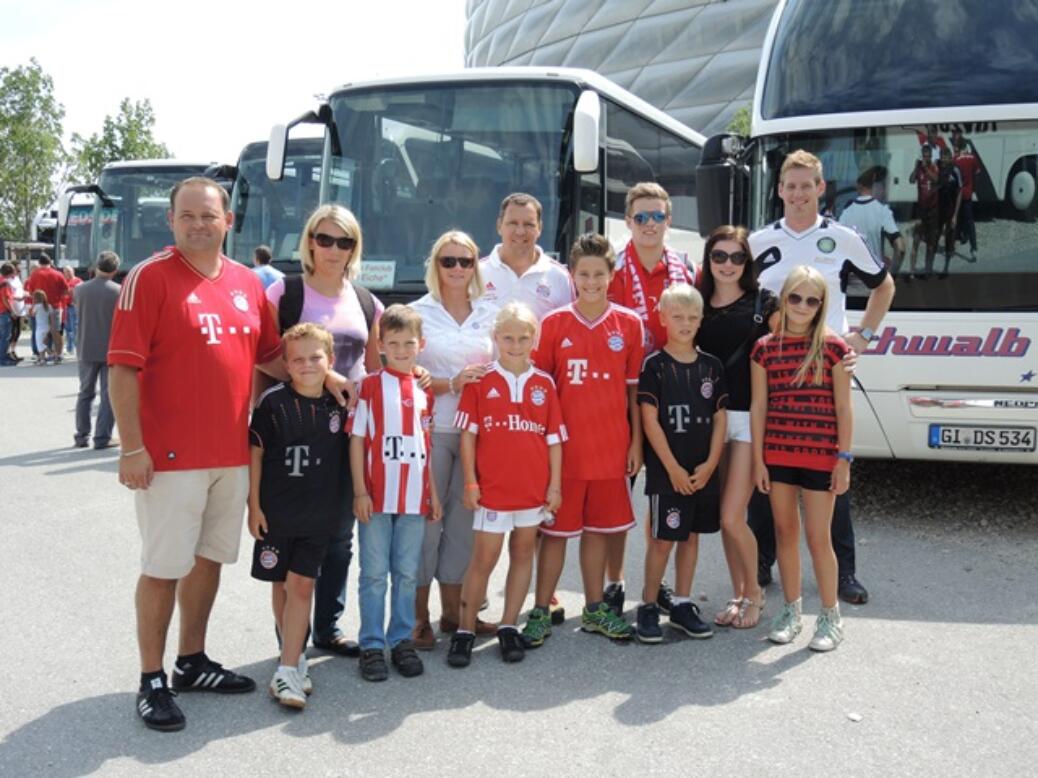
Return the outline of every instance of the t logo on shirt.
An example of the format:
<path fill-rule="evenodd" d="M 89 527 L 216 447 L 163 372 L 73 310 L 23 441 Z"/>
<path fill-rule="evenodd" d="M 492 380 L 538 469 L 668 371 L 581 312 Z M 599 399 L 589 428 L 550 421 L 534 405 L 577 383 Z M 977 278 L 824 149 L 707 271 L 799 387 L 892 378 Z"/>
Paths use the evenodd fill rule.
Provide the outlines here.
<path fill-rule="evenodd" d="M 416 448 L 414 436 L 390 435 L 383 436 L 383 461 L 417 460 L 424 461 L 424 456 L 420 456 Z"/>
<path fill-rule="evenodd" d="M 668 415 L 670 423 L 675 432 L 682 433 L 686 431 L 685 425 L 691 420 L 691 415 L 690 406 L 686 404 L 680 405 L 668 405 Z"/>
<path fill-rule="evenodd" d="M 583 378 L 587 373 L 588 361 L 585 359 L 570 359 L 567 363 L 567 372 L 570 383 L 574 385 L 581 385 L 583 382 Z"/>
<path fill-rule="evenodd" d="M 223 334 L 223 328 L 221 322 L 221 317 L 217 314 L 201 313 L 198 315 L 202 334 L 207 336 L 207 344 L 220 344 L 221 342 L 217 336 Z"/>
<path fill-rule="evenodd" d="M 304 475 L 301 468 L 309 466 L 309 446 L 303 445 L 287 446 L 285 464 L 290 470 L 288 474 L 291 477 L 303 477 Z"/>

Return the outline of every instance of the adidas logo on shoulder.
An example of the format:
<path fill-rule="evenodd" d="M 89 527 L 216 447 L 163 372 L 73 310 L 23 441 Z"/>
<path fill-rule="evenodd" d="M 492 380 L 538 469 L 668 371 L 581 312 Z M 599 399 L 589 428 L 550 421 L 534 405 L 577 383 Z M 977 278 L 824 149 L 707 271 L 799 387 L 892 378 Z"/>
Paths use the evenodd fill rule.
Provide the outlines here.
<path fill-rule="evenodd" d="M 192 304 L 201 304 L 201 299 L 192 291 L 187 298 L 187 303 Z"/>
<path fill-rule="evenodd" d="M 491 387 L 487 393 L 485 398 L 490 399 L 500 398 L 501 395 L 495 387 Z"/>
<path fill-rule="evenodd" d="M 567 337 L 562 340 L 559 348 L 565 348 L 572 347 L 573 345 L 572 341 Z"/>

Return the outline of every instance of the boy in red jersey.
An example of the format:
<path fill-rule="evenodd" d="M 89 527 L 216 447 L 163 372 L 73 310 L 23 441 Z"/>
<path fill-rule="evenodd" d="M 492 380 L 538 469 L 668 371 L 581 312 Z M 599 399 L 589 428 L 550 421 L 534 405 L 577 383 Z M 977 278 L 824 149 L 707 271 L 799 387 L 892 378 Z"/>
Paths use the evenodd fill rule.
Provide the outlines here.
<path fill-rule="evenodd" d="M 440 519 L 441 509 L 429 471 L 433 400 L 432 391 L 420 388 L 414 373 L 415 361 L 424 344 L 421 315 L 407 306 L 393 305 L 384 311 L 379 323 L 379 341 L 386 360 L 386 367 L 366 377 L 361 386 L 358 403 L 351 415 L 350 461 L 354 492 L 354 513 L 359 522 L 360 560 L 359 598 L 361 615 L 359 639 L 361 651 L 360 672 L 367 681 L 383 681 L 389 676 L 384 654 L 388 642 L 392 663 L 405 678 L 419 675 L 425 670 L 411 639 L 414 626 L 417 570 L 423 541 L 425 515 L 435 522 Z M 393 580 L 389 629 L 385 626 L 386 577 L 391 574 Z"/>
<path fill-rule="evenodd" d="M 562 481 L 562 503 L 555 517 L 542 523 L 543 538 L 538 562 L 535 604 L 523 632 L 527 647 L 540 646 L 552 630 L 547 607 L 564 565 L 567 538 L 581 537 L 580 557 L 586 604 L 582 614 L 582 630 L 628 640 L 633 628 L 603 602 L 605 563 L 609 547 L 624 540 L 623 534 L 635 525 L 628 478 L 641 468 L 641 422 L 635 398 L 643 351 L 643 326 L 638 314 L 609 302 L 606 292 L 615 270 L 615 257 L 606 237 L 588 233 L 577 240 L 570 253 L 569 262 L 578 296 L 576 302 L 548 314 L 543 320 L 533 363 L 555 378 L 569 440 L 562 446 L 566 465 Z"/>
<path fill-rule="evenodd" d="M 567 436 L 552 376 L 533 367 L 529 358 L 537 330 L 537 319 L 529 307 L 512 302 L 499 311 L 494 324 L 494 340 L 499 356 L 479 382 L 466 385 L 454 423 L 463 429 L 460 450 L 465 479 L 465 506 L 474 512 L 474 547 L 462 591 L 461 625 L 452 639 L 447 659 L 451 666 L 464 667 L 470 663 L 478 609 L 485 597 L 487 581 L 498 560 L 506 533 L 511 533 L 504 613 L 497 633 L 503 661 L 516 663 L 524 658 L 524 644 L 515 625 L 530 583 L 539 524 L 559 507 L 561 500 L 562 443 Z M 522 478 L 515 478 L 515 463 L 522 463 Z"/>

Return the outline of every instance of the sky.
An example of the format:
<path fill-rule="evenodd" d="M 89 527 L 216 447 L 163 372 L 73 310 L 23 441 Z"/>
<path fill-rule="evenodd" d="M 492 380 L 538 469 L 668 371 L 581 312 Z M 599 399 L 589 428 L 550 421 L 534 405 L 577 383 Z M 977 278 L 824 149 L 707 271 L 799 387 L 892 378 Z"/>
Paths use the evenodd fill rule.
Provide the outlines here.
<path fill-rule="evenodd" d="M 156 113 L 155 137 L 183 161 L 234 163 L 245 143 L 268 139 L 271 125 L 285 122 L 317 106 L 315 95 L 330 93 L 338 84 L 375 78 L 460 70 L 464 64 L 465 0 L 297 0 L 266 4 L 221 0 L 76 0 L 53 0 L 45 4 L 23 0 L 0 0 L 0 66 L 17 67 L 35 57 L 54 83 L 57 100 L 65 106 L 65 143 L 74 131 L 86 137 L 100 131 L 105 115 L 116 115 L 122 98 L 149 99 Z"/>

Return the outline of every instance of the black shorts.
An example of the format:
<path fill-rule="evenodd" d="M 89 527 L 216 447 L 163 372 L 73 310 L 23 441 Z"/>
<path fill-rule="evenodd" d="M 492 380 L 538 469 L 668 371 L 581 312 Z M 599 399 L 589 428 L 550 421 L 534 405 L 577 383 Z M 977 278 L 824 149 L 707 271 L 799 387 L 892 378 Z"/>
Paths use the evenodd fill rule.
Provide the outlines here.
<path fill-rule="evenodd" d="M 811 491 L 829 491 L 831 484 L 831 472 L 805 468 L 771 465 L 767 465 L 769 477 L 771 481 L 797 486 Z"/>
<path fill-rule="evenodd" d="M 659 540 L 676 541 L 687 541 L 692 533 L 704 534 L 717 533 L 720 529 L 720 493 L 717 489 L 687 495 L 675 494 L 649 495 L 649 516 L 652 537 Z"/>
<path fill-rule="evenodd" d="M 317 578 L 328 546 L 329 540 L 327 536 L 293 537 L 287 538 L 268 534 L 262 541 L 255 541 L 251 573 L 252 577 L 262 581 L 285 582 L 288 571 L 307 578 Z"/>

